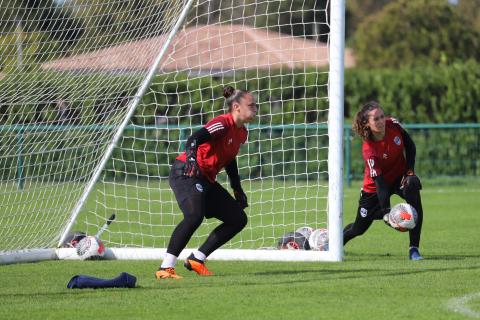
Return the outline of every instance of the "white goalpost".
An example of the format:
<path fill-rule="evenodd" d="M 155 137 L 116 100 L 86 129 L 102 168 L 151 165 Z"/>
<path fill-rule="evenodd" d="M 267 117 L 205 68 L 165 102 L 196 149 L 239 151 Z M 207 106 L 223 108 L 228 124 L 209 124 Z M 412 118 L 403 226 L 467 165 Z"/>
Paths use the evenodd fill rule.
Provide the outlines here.
<path fill-rule="evenodd" d="M 344 0 L 168 0 L 104 1 L 94 0 L 41 0 L 26 7 L 13 0 L 0 0 L 0 54 L 0 264 L 55 259 L 78 259 L 74 249 L 61 247 L 69 235 L 78 230 L 94 236 L 113 213 L 117 217 L 101 235 L 108 259 L 162 259 L 172 231 L 183 217 L 168 183 L 169 167 L 183 149 L 187 137 L 213 117 L 224 113 L 222 86 L 227 85 L 251 91 L 256 97 L 259 107 L 257 118 L 248 125 L 249 137 L 237 156 L 240 177 L 249 201 L 247 227 L 208 258 L 223 260 L 342 261 L 343 136 Z M 277 250 L 277 242 L 284 234 L 305 227 L 328 229 L 329 250 Z M 220 221 L 206 218 L 181 255 L 181 260 L 202 243 Z M 230 191 L 227 175 L 222 171 L 217 180 Z"/>

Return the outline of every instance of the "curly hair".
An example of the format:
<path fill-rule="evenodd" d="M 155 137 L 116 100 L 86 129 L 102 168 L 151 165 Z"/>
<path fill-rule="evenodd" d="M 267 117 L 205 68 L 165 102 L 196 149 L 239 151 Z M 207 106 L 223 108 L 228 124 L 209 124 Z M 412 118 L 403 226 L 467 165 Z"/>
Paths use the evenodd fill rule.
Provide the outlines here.
<path fill-rule="evenodd" d="M 383 109 L 377 101 L 369 101 L 361 107 L 361 108 L 355 115 L 353 122 L 352 130 L 359 136 L 364 140 L 373 140 L 373 135 L 370 129 L 367 125 L 368 121 L 368 113 L 373 110 L 378 109 Z"/>

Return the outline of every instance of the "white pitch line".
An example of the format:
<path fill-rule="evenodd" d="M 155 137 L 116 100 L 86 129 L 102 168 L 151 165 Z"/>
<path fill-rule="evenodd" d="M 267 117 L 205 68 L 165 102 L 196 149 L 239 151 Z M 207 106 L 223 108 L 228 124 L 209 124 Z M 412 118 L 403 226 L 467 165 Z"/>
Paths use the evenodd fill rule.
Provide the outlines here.
<path fill-rule="evenodd" d="M 480 318 L 480 311 L 476 311 L 467 306 L 468 303 L 473 300 L 480 299 L 480 292 L 459 297 L 453 298 L 447 301 L 447 308 L 454 312 L 463 314 L 472 318 Z"/>

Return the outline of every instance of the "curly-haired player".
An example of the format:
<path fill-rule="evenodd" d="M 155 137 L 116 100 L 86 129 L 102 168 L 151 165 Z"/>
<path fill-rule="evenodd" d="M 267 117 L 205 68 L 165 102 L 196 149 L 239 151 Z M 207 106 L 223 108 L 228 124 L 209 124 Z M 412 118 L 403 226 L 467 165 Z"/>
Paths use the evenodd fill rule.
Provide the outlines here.
<path fill-rule="evenodd" d="M 377 102 L 371 101 L 364 105 L 354 118 L 353 130 L 363 139 L 362 152 L 365 164 L 364 180 L 355 221 L 344 228 L 343 235 L 344 244 L 367 231 L 373 221 L 383 219 L 384 215 L 390 212 L 390 196 L 396 193 L 417 210 L 418 220 L 415 228 L 409 231 L 410 246 L 409 251 L 409 258 L 414 261 L 423 259 L 419 251 L 419 247 L 423 216 L 420 192 L 422 187 L 419 179 L 414 172 L 416 149 L 414 142 L 409 135 L 395 119 L 385 116 L 384 111 Z"/>
<path fill-rule="evenodd" d="M 174 267 L 178 256 L 185 247 L 193 234 L 201 224 L 204 218 L 218 218 L 222 223 L 212 231 L 204 243 L 185 260 L 184 266 L 202 276 L 208 276 L 213 274 L 205 267 L 205 260 L 211 253 L 231 239 L 247 225 L 247 217 L 244 210 L 248 205 L 246 196 L 241 186 L 236 159 L 241 144 L 245 143 L 247 139 L 247 130 L 244 125 L 252 120 L 257 112 L 257 107 L 254 97 L 249 91 L 237 90 L 230 86 L 225 86 L 223 92 L 229 112 L 214 118 L 188 138 L 186 145 L 186 151 L 179 155 L 174 162 L 170 171 L 169 182 L 179 206 L 183 213 L 184 219 L 177 225 L 172 234 L 167 248 L 167 252 L 156 275 L 157 279 L 173 278 L 178 279 L 182 277 L 175 273 Z M 226 171 L 233 191 L 234 198 L 215 180 L 217 175 L 224 167 Z"/>

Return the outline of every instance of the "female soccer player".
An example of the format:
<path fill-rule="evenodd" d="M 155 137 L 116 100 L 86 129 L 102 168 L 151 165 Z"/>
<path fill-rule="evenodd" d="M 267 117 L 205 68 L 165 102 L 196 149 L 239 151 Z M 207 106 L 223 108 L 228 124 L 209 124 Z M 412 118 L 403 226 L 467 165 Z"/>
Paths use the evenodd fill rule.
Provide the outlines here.
<path fill-rule="evenodd" d="M 369 228 L 373 221 L 383 219 L 384 215 L 390 212 L 390 198 L 393 193 L 397 194 L 416 209 L 418 216 L 418 222 L 414 229 L 409 231 L 410 246 L 409 251 L 409 258 L 414 261 L 423 259 L 419 251 L 419 246 L 423 216 L 423 212 L 420 195 L 421 185 L 419 178 L 415 175 L 414 171 L 416 148 L 414 143 L 409 135 L 395 119 L 386 117 L 382 108 L 377 102 L 371 101 L 364 105 L 354 118 L 353 130 L 363 139 L 362 152 L 365 163 L 364 180 L 355 222 L 346 226 L 343 232 L 343 240 L 345 244 L 356 236 L 360 236 Z"/>
<path fill-rule="evenodd" d="M 214 229 L 204 243 L 186 259 L 184 266 L 202 276 L 209 276 L 213 274 L 205 267 L 205 259 L 215 250 L 231 239 L 247 225 L 247 217 L 244 210 L 248 205 L 246 196 L 241 186 L 236 159 L 241 144 L 245 144 L 247 137 L 247 131 L 244 124 L 252 121 L 257 112 L 257 106 L 253 96 L 249 91 L 237 90 L 230 86 L 225 86 L 223 92 L 228 108 L 228 113 L 214 118 L 188 138 L 185 151 L 177 157 L 172 166 L 169 178 L 169 182 L 179 206 L 183 213 L 184 218 L 176 227 L 171 236 L 165 257 L 156 275 L 157 279 L 173 278 L 177 279 L 182 278 L 175 273 L 174 267 L 178 256 L 185 247 L 195 231 L 201 224 L 204 218 L 210 218 L 215 217 L 223 222 Z M 216 181 L 217 174 L 222 168 L 226 170 L 235 199 Z"/>

